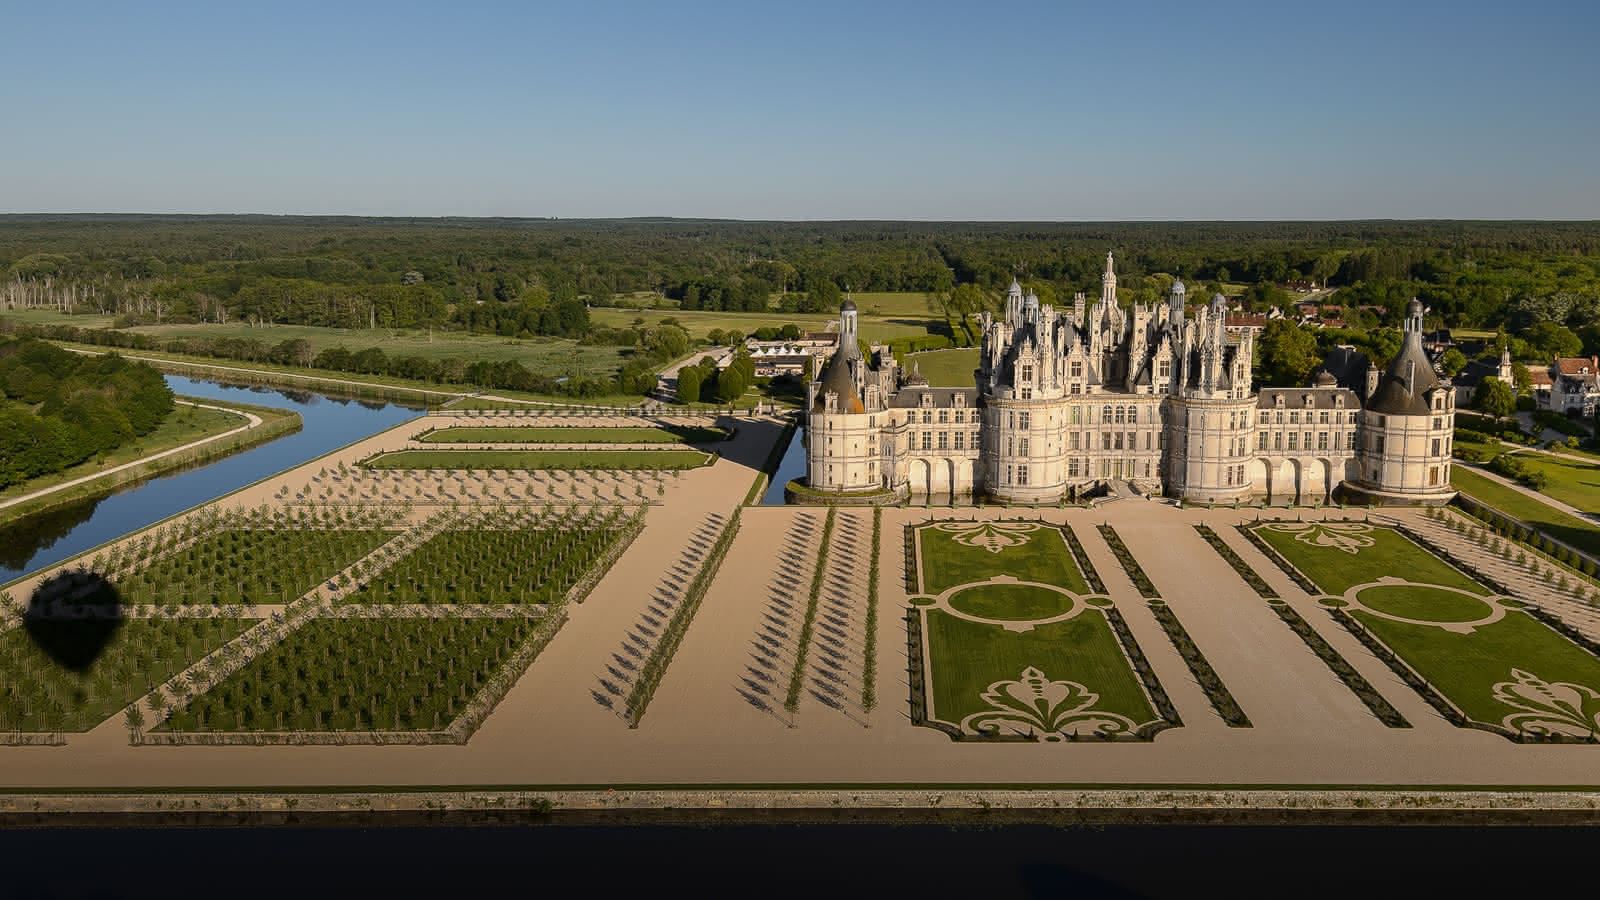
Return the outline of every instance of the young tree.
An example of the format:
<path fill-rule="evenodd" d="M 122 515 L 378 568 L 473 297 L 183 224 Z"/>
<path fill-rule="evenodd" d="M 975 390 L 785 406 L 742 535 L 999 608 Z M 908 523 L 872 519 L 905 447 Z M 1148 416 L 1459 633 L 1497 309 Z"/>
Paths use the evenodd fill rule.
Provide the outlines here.
<path fill-rule="evenodd" d="M 1452 378 L 1461 372 L 1467 364 L 1467 358 L 1457 349 L 1453 347 L 1446 350 L 1442 356 L 1440 362 L 1441 369 L 1445 375 Z"/>
<path fill-rule="evenodd" d="M 1480 384 L 1473 398 L 1473 407 L 1480 411 L 1498 418 L 1512 415 L 1516 408 L 1516 399 L 1511 388 L 1498 378 L 1486 377 Z"/>

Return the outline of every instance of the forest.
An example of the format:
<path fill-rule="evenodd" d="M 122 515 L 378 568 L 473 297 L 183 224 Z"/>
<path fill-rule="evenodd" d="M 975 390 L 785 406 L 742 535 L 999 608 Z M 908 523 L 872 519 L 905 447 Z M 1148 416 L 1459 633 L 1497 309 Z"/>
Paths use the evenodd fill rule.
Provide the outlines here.
<path fill-rule="evenodd" d="M 0 336 L 0 460 L 0 489 L 68 468 L 123 445 L 154 430 L 174 408 L 173 395 L 159 371 L 146 364 L 130 362 L 115 355 L 93 356 L 72 353 L 40 340 L 10 340 Z"/>
<path fill-rule="evenodd" d="M 477 370 L 483 386 L 587 394 L 648 389 L 652 365 L 673 351 L 645 329 L 592 328 L 589 309 L 613 305 L 690 310 L 815 312 L 833 310 L 844 291 L 926 292 L 932 309 L 959 312 L 989 304 L 1015 276 L 1049 302 L 1097 292 L 1107 250 L 1115 251 L 1122 302 L 1157 302 L 1176 277 L 1188 281 L 1195 299 L 1229 284 L 1251 310 L 1294 302 L 1285 284 L 1337 289 L 1347 323 L 1364 330 L 1395 323 L 1405 302 L 1416 296 L 1429 307 L 1429 326 L 1505 328 L 1530 357 L 1551 348 L 1600 353 L 1600 222 L 1489 222 L 1455 221 L 1095 223 L 754 222 L 706 220 L 430 219 L 244 216 L 0 215 L 0 308 L 41 307 L 113 317 L 118 328 L 144 324 L 289 324 L 361 329 L 444 329 L 509 337 L 548 335 L 637 349 L 639 357 L 610 385 L 551 380 L 556 373 Z M 433 371 L 428 360 L 378 360 L 370 349 L 365 360 L 329 357 L 317 367 L 461 382 L 466 373 Z M 301 347 L 245 341 L 255 346 L 164 349 L 312 366 Z"/>

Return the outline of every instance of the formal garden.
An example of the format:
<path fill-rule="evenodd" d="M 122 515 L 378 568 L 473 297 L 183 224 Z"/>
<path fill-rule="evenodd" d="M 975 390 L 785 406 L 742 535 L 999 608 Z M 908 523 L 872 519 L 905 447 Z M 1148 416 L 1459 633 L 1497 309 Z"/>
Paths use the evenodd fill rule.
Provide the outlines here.
<path fill-rule="evenodd" d="M 425 443 L 544 444 L 609 443 L 626 444 L 703 444 L 724 441 L 733 436 L 730 429 L 712 426 L 683 426 L 670 424 L 650 426 L 524 426 L 454 426 L 427 430 L 414 439 Z"/>
<path fill-rule="evenodd" d="M 912 668 L 913 723 L 938 728 L 956 739 L 1070 740 L 1075 739 L 1146 739 L 1180 720 L 1111 599 L 1098 592 L 1099 576 L 1082 568 L 1069 527 L 1028 520 L 938 521 L 908 527 L 908 582 L 913 594 L 907 619 Z"/>
<path fill-rule="evenodd" d="M 1480 575 L 1443 556 L 1401 529 L 1364 521 L 1266 521 L 1241 529 L 1340 621 L 1453 723 L 1497 732 L 1517 740 L 1595 740 L 1600 730 L 1600 662 L 1595 645 L 1512 597 Z"/>
<path fill-rule="evenodd" d="M 678 471 L 709 465 L 716 459 L 713 454 L 688 449 L 580 450 L 550 449 L 530 450 L 458 449 L 421 450 L 410 449 L 380 453 L 360 461 L 359 466 L 369 469 L 514 470 L 595 471 Z"/>

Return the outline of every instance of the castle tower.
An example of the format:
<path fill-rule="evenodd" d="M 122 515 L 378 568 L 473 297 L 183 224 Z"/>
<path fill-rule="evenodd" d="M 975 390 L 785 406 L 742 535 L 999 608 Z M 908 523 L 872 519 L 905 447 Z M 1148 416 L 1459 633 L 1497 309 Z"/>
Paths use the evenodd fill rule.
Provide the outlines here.
<path fill-rule="evenodd" d="M 1108 307 L 1114 307 L 1116 303 L 1116 289 L 1117 281 L 1114 269 L 1112 253 L 1108 251 L 1105 270 L 1102 276 L 1102 302 Z"/>
<path fill-rule="evenodd" d="M 1363 410 L 1357 463 L 1359 470 L 1354 485 L 1357 493 L 1377 502 L 1438 504 L 1447 502 L 1454 493 L 1449 480 L 1450 450 L 1454 412 L 1454 390 L 1436 376 L 1422 344 L 1423 305 L 1414 298 L 1407 307 L 1403 346 L 1382 376 Z"/>

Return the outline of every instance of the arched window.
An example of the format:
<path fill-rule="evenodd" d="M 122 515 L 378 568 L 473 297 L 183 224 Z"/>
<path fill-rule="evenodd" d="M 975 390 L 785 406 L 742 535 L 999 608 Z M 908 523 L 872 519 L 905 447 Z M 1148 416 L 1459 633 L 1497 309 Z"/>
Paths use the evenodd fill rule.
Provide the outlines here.
<path fill-rule="evenodd" d="M 1112 423 L 1112 407 L 1108 406 L 1104 406 L 1102 410 L 1102 423 Z"/>
<path fill-rule="evenodd" d="M 1115 408 L 1115 424 L 1123 424 L 1125 421 L 1125 408 L 1120 406 Z"/>

